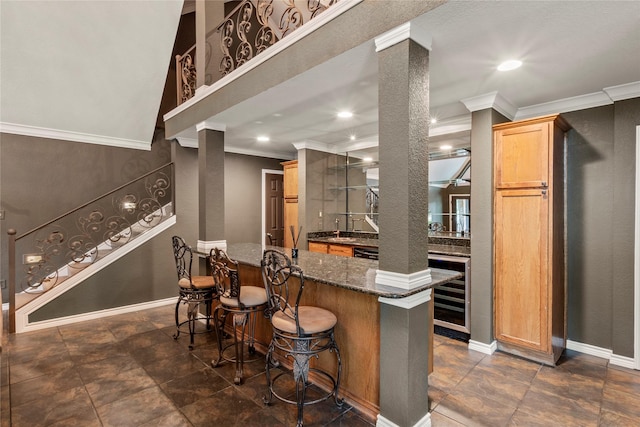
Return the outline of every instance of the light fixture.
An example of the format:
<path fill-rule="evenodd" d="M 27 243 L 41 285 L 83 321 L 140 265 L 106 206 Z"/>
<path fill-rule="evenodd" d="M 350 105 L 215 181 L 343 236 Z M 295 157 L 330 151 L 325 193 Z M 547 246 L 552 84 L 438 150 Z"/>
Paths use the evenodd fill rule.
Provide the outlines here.
<path fill-rule="evenodd" d="M 271 139 L 267 136 L 265 136 L 261 135 L 256 138 L 258 142 L 269 142 L 270 140 Z"/>
<path fill-rule="evenodd" d="M 356 137 L 355 135 L 350 135 L 350 140 L 353 141 L 357 138 Z"/>
<path fill-rule="evenodd" d="M 369 156 L 365 157 L 362 159 L 364 163 L 365 162 L 372 162 L 373 160 L 373 158 L 371 157 L 367 157 Z"/>
<path fill-rule="evenodd" d="M 522 61 L 516 60 L 508 60 L 503 62 L 496 68 L 500 71 L 508 71 L 513 70 L 518 68 L 522 65 Z"/>
<path fill-rule="evenodd" d="M 445 144 L 440 146 L 440 149 L 444 151 L 448 151 L 452 149 L 452 146 L 450 145 Z"/>
<path fill-rule="evenodd" d="M 437 122 L 437 118 L 434 117 L 430 119 L 430 123 L 432 124 L 436 124 Z"/>
<path fill-rule="evenodd" d="M 349 111 L 341 111 L 337 113 L 337 116 L 340 118 L 349 118 L 353 117 L 353 113 Z"/>

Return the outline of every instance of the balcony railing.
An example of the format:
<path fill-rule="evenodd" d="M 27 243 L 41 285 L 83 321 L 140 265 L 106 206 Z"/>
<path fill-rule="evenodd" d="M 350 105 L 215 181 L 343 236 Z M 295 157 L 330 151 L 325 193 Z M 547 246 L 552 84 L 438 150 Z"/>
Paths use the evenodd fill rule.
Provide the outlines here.
<path fill-rule="evenodd" d="M 208 37 L 206 42 L 207 52 L 205 56 L 208 64 L 210 57 L 209 48 L 218 49 L 221 54 L 222 58 L 219 64 L 219 73 L 220 77 L 227 75 L 322 13 L 340 0 L 244 0 L 226 16 L 224 20 L 212 33 L 219 37 L 219 42 L 214 42 L 212 37 Z M 195 95 L 195 45 L 188 52 L 181 56 L 177 65 L 178 75 L 178 105 Z"/>
<path fill-rule="evenodd" d="M 36 228 L 17 237 L 15 230 L 9 230 L 9 267 L 10 331 L 15 332 L 15 311 L 41 294 L 58 286 L 67 279 L 95 263 L 107 254 L 129 242 L 173 215 L 174 208 L 173 175 L 173 162 L 153 171 Z"/>

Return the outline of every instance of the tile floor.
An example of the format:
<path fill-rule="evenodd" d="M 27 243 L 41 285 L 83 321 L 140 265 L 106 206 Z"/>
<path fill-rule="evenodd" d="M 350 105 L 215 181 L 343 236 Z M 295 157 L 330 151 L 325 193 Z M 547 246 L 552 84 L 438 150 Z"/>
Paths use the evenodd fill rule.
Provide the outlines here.
<path fill-rule="evenodd" d="M 196 335 L 196 349 L 188 351 L 188 334 L 173 341 L 173 307 L 169 306 L 18 335 L 5 335 L 2 352 L 1 426 L 54 426 L 171 426 L 295 426 L 295 407 L 276 401 L 268 407 L 261 403 L 265 388 L 264 364 L 260 361 L 245 365 L 245 384 L 238 386 L 233 385 L 234 368 L 229 363 L 212 370 L 209 363 L 217 352 L 214 334 Z M 491 356 L 468 350 L 465 343 L 435 335 L 435 372 L 430 376 L 429 401 L 434 426 L 640 426 L 640 372 L 608 365 L 606 360 L 568 351 L 555 369 L 498 352 Z M 372 426 L 347 405 L 337 408 L 330 400 L 305 409 L 305 426 Z"/>

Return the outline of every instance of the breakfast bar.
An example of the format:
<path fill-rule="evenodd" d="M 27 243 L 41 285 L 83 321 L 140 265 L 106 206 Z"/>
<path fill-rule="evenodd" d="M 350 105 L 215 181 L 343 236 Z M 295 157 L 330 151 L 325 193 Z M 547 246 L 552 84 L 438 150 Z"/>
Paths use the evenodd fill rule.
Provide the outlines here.
<path fill-rule="evenodd" d="M 381 321 L 381 307 L 389 302 L 402 304 L 418 296 L 430 293 L 431 288 L 459 277 L 459 272 L 431 268 L 431 283 L 409 290 L 376 284 L 375 279 L 379 261 L 311 252 L 299 249 L 297 258 L 291 260 L 302 269 L 305 279 L 301 305 L 314 305 L 331 311 L 337 316 L 336 339 L 339 346 L 342 360 L 342 378 L 339 393 L 346 401 L 372 420 L 380 413 L 380 385 L 381 369 L 390 369 L 380 362 L 381 349 L 389 347 L 380 331 L 386 327 Z M 228 255 L 240 263 L 240 278 L 244 285 L 256 285 L 262 283 L 260 264 L 264 249 L 277 249 L 291 257 L 291 249 L 247 243 L 243 244 L 230 244 L 227 249 Z M 257 322 L 256 335 L 257 342 L 268 343 L 271 338 L 271 329 L 267 322 Z M 432 316 L 424 322 L 424 342 L 431 358 Z M 315 363 L 326 370 L 335 369 L 335 358 L 321 356 Z M 428 365 L 411 368 L 425 375 L 428 371 Z"/>

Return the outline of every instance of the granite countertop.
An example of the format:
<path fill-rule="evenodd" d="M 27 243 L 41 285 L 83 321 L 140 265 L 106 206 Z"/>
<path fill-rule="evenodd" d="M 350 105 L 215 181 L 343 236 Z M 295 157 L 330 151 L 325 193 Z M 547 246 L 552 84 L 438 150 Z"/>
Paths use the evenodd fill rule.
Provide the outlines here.
<path fill-rule="evenodd" d="M 307 251 L 300 249 L 298 258 L 291 260 L 303 270 L 305 278 L 329 285 L 352 290 L 356 292 L 375 295 L 387 298 L 404 298 L 418 293 L 430 288 L 457 278 L 462 277 L 461 273 L 453 271 L 431 268 L 431 283 L 409 290 L 388 286 L 375 284 L 375 277 L 379 262 L 361 258 L 353 258 Z M 230 244 L 227 249 L 227 254 L 232 258 L 243 264 L 259 267 L 264 249 L 274 249 L 279 250 L 290 256 L 292 250 L 272 246 L 249 243 Z"/>

